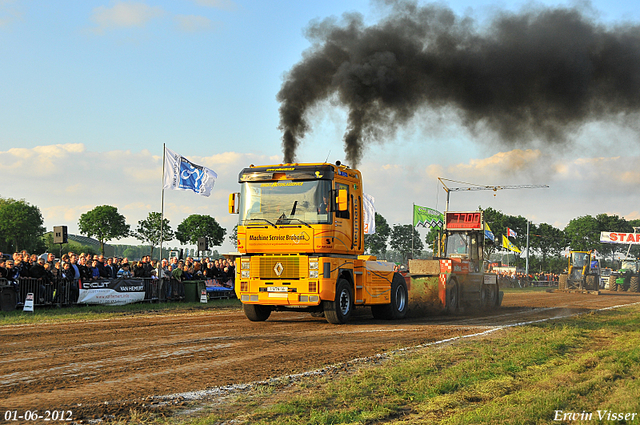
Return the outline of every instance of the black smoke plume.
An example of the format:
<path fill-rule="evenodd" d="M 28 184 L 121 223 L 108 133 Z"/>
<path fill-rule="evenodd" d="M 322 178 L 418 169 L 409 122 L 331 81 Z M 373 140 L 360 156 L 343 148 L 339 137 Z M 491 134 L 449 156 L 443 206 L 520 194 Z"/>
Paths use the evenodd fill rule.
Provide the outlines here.
<path fill-rule="evenodd" d="M 412 1 L 387 1 L 390 13 L 376 24 L 367 26 L 360 14 L 345 14 L 341 22 L 333 18 L 310 24 L 306 34 L 313 45 L 289 72 L 278 95 L 285 162 L 294 162 L 298 145 L 310 127 L 306 119 L 309 108 L 324 100 L 335 98 L 348 109 L 348 126 L 343 140 L 349 165 L 357 166 L 369 141 L 381 141 L 393 135 L 397 128 L 412 119 L 420 108 L 449 108 L 455 110 L 464 125 L 470 129 L 487 128 L 494 131 L 502 142 L 516 144 L 536 139 L 550 143 L 561 143 L 569 133 L 588 121 L 610 117 L 626 117 L 640 110 L 640 25 L 629 23 L 608 26 L 598 22 L 590 8 L 530 8 L 517 13 L 502 11 L 484 26 L 469 17 L 459 17 L 442 5 L 420 5 Z"/>

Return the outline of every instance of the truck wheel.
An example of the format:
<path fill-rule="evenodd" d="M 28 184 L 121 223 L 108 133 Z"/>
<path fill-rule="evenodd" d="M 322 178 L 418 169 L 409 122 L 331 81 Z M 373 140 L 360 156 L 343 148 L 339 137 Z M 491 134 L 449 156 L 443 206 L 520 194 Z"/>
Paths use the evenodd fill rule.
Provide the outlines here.
<path fill-rule="evenodd" d="M 458 296 L 458 287 L 456 279 L 451 279 L 447 285 L 446 296 L 446 301 L 445 312 L 448 314 L 452 314 L 456 312 L 458 308 L 459 301 Z"/>
<path fill-rule="evenodd" d="M 595 275 L 588 275 L 586 276 L 585 285 L 585 289 L 588 290 L 596 290 L 598 289 L 597 284 L 597 276 Z"/>
<path fill-rule="evenodd" d="M 492 284 L 486 285 L 482 284 L 482 308 L 486 310 L 490 310 L 495 308 L 498 300 L 497 284 Z"/>
<path fill-rule="evenodd" d="M 618 286 L 614 279 L 614 281 L 612 282 L 610 282 L 609 289 L 611 291 L 617 291 Z"/>
<path fill-rule="evenodd" d="M 629 291 L 632 292 L 640 292 L 640 277 L 638 276 L 632 276 L 630 279 L 630 286 Z"/>
<path fill-rule="evenodd" d="M 389 304 L 379 305 L 372 305 L 371 310 L 374 318 L 387 320 L 400 319 L 404 318 L 406 316 L 408 308 L 408 292 L 406 282 L 404 278 L 400 274 L 394 273 L 393 279 L 391 285 L 391 295 Z"/>
<path fill-rule="evenodd" d="M 624 284 L 618 284 L 617 287 L 617 292 L 623 292 L 625 291 L 625 287 Z"/>
<path fill-rule="evenodd" d="M 267 306 L 252 304 L 243 304 L 243 310 L 247 318 L 251 321 L 264 321 L 268 319 L 272 310 L 271 306 Z"/>
<path fill-rule="evenodd" d="M 343 324 L 347 322 L 353 310 L 353 297 L 351 288 L 347 280 L 343 279 L 339 279 L 336 286 L 335 301 L 324 301 L 323 306 L 325 317 L 329 323 L 336 324 Z"/>
<path fill-rule="evenodd" d="M 608 279 L 606 286 L 605 284 L 605 289 L 610 290 L 614 290 L 615 280 L 615 276 L 610 276 Z"/>
<path fill-rule="evenodd" d="M 563 290 L 567 289 L 567 285 L 568 275 L 566 274 L 560 274 L 559 277 L 558 288 L 559 290 Z"/>

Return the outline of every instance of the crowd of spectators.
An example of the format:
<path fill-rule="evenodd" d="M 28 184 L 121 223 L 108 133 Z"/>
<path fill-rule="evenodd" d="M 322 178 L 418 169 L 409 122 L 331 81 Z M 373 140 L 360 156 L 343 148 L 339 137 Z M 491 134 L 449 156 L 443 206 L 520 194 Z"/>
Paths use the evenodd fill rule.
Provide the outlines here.
<path fill-rule="evenodd" d="M 20 278 L 29 278 L 38 279 L 42 294 L 52 294 L 53 291 L 48 289 L 54 281 L 67 280 L 70 284 L 71 295 L 77 299 L 78 291 L 78 281 L 94 281 L 103 279 L 128 278 L 148 278 L 153 279 L 164 278 L 168 281 L 173 280 L 181 283 L 188 280 L 215 279 L 220 285 L 233 288 L 235 266 L 233 261 L 223 259 L 215 260 L 207 258 L 200 260 L 187 257 L 184 261 L 174 257 L 169 260 L 163 259 L 158 268 L 158 262 L 147 256 L 138 261 L 129 261 L 127 257 L 107 257 L 101 255 L 69 252 L 62 255 L 58 260 L 53 253 L 49 253 L 46 259 L 35 254 L 30 254 L 24 251 L 14 253 L 9 259 L 0 252 L 0 277 L 8 281 L 19 289 Z M 172 291 L 169 283 L 167 296 L 177 296 Z M 184 296 L 183 292 L 179 293 L 178 297 Z"/>
<path fill-rule="evenodd" d="M 499 271 L 498 273 L 497 271 L 499 283 L 501 287 L 517 287 L 540 286 L 552 286 L 557 285 L 559 276 L 553 273 L 532 273 L 528 274 L 522 273 Z"/>

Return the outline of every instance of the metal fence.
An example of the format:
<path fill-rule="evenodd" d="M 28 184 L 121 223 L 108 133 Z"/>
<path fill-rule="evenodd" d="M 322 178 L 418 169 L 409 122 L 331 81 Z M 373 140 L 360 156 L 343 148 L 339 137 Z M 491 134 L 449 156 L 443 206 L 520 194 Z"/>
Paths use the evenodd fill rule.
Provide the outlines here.
<path fill-rule="evenodd" d="M 23 305 L 28 293 L 34 294 L 34 306 L 68 306 L 77 304 L 81 284 L 80 280 L 58 279 L 48 280 L 24 277 L 14 280 L 0 279 L 0 295 L 2 299 L 2 310 L 12 310 L 8 304 L 14 303 L 18 306 Z M 144 302 L 158 302 L 185 301 L 185 286 L 183 282 L 172 279 L 131 278 L 131 279 L 143 281 L 145 295 Z M 235 294 L 232 287 L 227 290 L 210 292 L 209 299 L 234 298 Z"/>

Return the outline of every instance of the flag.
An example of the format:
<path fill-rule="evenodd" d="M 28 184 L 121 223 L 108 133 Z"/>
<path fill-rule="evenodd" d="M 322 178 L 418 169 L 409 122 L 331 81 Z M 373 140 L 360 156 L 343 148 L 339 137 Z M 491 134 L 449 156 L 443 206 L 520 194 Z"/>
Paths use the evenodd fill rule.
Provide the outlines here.
<path fill-rule="evenodd" d="M 430 208 L 414 205 L 413 220 L 413 226 L 415 227 L 420 225 L 423 227 L 442 227 L 444 223 L 444 215 L 438 211 Z"/>
<path fill-rule="evenodd" d="M 374 203 L 375 199 L 371 195 L 363 194 L 364 218 L 364 234 L 375 234 L 375 210 Z"/>
<path fill-rule="evenodd" d="M 512 237 L 517 238 L 517 233 L 511 229 L 509 228 L 507 228 L 507 235 L 508 237 Z"/>
<path fill-rule="evenodd" d="M 487 222 L 486 224 L 485 222 L 484 227 L 485 238 L 489 239 L 494 242 L 495 242 L 495 236 L 491 230 Z"/>
<path fill-rule="evenodd" d="M 521 252 L 522 251 L 509 241 L 505 235 L 502 235 L 503 245 L 503 247 L 514 252 L 521 253 Z"/>
<path fill-rule="evenodd" d="M 217 174 L 211 169 L 193 163 L 180 155 L 173 152 L 165 147 L 165 156 L 164 189 L 183 190 L 191 190 L 196 193 L 205 196 L 209 196 L 217 178 Z"/>

